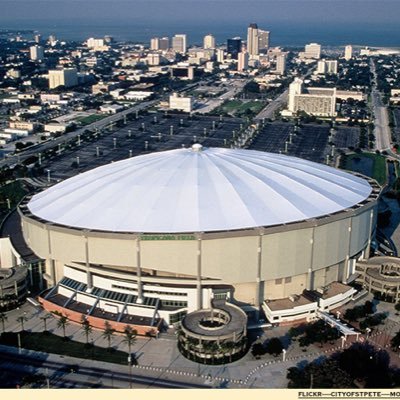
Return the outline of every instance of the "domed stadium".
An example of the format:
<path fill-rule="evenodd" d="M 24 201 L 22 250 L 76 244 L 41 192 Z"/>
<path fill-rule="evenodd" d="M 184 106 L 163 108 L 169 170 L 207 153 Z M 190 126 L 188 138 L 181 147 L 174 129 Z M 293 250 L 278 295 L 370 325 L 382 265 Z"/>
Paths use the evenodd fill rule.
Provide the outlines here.
<path fill-rule="evenodd" d="M 68 312 L 72 320 L 90 316 L 93 326 L 99 326 L 109 319 L 118 331 L 128 323 L 134 325 L 140 334 L 156 334 L 163 325 L 172 325 L 193 311 L 213 309 L 213 303 L 231 303 L 249 314 L 263 309 L 270 323 L 283 323 L 312 318 L 318 309 L 331 309 L 351 300 L 355 290 L 347 285 L 354 272 L 356 260 L 367 258 L 376 220 L 376 209 L 380 188 L 374 180 L 301 159 L 278 154 L 239 149 L 205 148 L 196 144 L 189 148 L 147 154 L 102 166 L 70 178 L 26 199 L 19 207 L 24 238 L 32 250 L 46 261 L 46 279 L 50 288 L 41 298 L 43 306 L 50 311 Z"/>

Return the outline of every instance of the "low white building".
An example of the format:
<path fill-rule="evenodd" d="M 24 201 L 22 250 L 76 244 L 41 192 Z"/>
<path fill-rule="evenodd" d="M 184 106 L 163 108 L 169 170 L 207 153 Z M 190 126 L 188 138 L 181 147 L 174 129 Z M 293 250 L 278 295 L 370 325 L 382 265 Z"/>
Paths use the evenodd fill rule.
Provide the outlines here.
<path fill-rule="evenodd" d="M 178 110 L 190 113 L 193 109 L 193 98 L 189 96 L 187 97 L 179 97 L 178 93 L 173 93 L 169 98 L 169 108 L 174 110 Z"/>
<path fill-rule="evenodd" d="M 123 106 L 116 104 L 106 104 L 100 106 L 100 111 L 104 113 L 111 114 L 115 114 L 123 110 L 124 108 Z"/>

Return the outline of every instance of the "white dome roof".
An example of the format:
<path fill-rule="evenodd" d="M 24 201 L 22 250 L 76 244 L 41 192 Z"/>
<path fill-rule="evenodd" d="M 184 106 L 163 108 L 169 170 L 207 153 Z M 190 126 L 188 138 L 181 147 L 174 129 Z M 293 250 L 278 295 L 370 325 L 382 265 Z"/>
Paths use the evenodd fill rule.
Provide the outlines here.
<path fill-rule="evenodd" d="M 231 230 L 289 223 L 333 213 L 352 206 L 366 199 L 373 190 L 367 181 L 342 171 L 320 164 L 293 157 L 251 150 L 212 148 L 203 148 L 195 145 L 190 149 L 181 149 L 143 155 L 102 166 L 70 178 L 34 196 L 28 204 L 28 208 L 34 215 L 51 222 L 74 227 L 97 230 L 128 232 L 168 233 Z"/>

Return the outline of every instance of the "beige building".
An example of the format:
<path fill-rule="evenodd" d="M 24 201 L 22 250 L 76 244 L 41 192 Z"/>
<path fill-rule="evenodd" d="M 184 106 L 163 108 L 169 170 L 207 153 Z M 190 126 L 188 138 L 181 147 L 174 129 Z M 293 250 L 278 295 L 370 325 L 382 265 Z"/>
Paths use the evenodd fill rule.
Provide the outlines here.
<path fill-rule="evenodd" d="M 187 50 L 187 35 L 185 34 L 177 34 L 173 36 L 172 41 L 172 49 L 176 52 L 180 53 L 185 54 Z"/>
<path fill-rule="evenodd" d="M 173 110 L 178 110 L 183 111 L 188 113 L 192 112 L 193 108 L 193 98 L 190 96 L 184 97 L 180 97 L 177 93 L 173 93 L 169 98 L 169 108 Z"/>
<path fill-rule="evenodd" d="M 249 57 L 251 57 L 258 56 L 259 52 L 259 41 L 258 28 L 257 24 L 253 23 L 249 25 L 247 33 L 247 50 Z"/>
<path fill-rule="evenodd" d="M 247 70 L 249 66 L 249 54 L 247 51 L 243 51 L 238 54 L 238 59 L 237 70 L 238 72 L 242 72 Z"/>
<path fill-rule="evenodd" d="M 36 45 L 30 47 L 30 59 L 34 61 L 42 61 L 44 58 L 44 48 L 41 46 Z"/>
<path fill-rule="evenodd" d="M 280 75 L 284 75 L 286 72 L 286 53 L 282 53 L 276 56 L 276 70 L 274 71 Z"/>
<path fill-rule="evenodd" d="M 265 51 L 269 49 L 270 43 L 270 32 L 259 29 L 258 30 L 258 43 L 259 51 Z"/>
<path fill-rule="evenodd" d="M 349 60 L 352 59 L 353 55 L 353 47 L 351 45 L 347 45 L 346 47 L 345 45 L 344 57 L 347 62 Z"/>
<path fill-rule="evenodd" d="M 74 68 L 61 68 L 63 69 L 49 70 L 48 76 L 49 84 L 49 89 L 53 89 L 60 86 L 71 87 L 76 86 L 78 83 L 77 70 Z"/>
<path fill-rule="evenodd" d="M 215 37 L 211 34 L 207 34 L 209 35 L 204 36 L 203 43 L 203 48 L 206 49 L 215 49 L 216 45 Z"/>
<path fill-rule="evenodd" d="M 305 49 L 303 53 L 301 53 L 300 57 L 302 58 L 315 59 L 319 59 L 321 55 L 321 45 L 320 45 L 316 43 L 310 43 L 305 46 Z"/>

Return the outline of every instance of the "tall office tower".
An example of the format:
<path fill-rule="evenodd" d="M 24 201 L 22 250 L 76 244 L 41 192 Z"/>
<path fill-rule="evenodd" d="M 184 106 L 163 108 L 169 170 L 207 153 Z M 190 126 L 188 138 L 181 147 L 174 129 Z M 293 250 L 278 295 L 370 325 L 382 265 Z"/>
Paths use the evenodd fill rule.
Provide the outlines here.
<path fill-rule="evenodd" d="M 326 72 L 326 65 L 325 60 L 322 60 L 318 61 L 316 73 L 319 74 L 325 74 Z"/>
<path fill-rule="evenodd" d="M 289 86 L 289 92 L 288 109 L 289 111 L 294 112 L 295 108 L 295 97 L 296 95 L 300 95 L 302 92 L 303 82 L 300 78 L 295 78 L 295 79 Z"/>
<path fill-rule="evenodd" d="M 57 42 L 56 36 L 52 34 L 52 35 L 49 36 L 48 41 L 51 46 L 55 46 Z"/>
<path fill-rule="evenodd" d="M 209 35 L 204 36 L 203 44 L 203 48 L 206 49 L 213 49 L 216 47 L 216 43 L 215 38 L 212 34 L 207 34 Z"/>
<path fill-rule="evenodd" d="M 237 71 L 241 72 L 247 70 L 248 68 L 249 58 L 249 54 L 247 51 L 243 51 L 238 54 L 238 62 Z"/>
<path fill-rule="evenodd" d="M 48 75 L 49 83 L 49 88 L 51 89 L 56 88 L 60 86 L 71 87 L 78 85 L 77 70 L 74 68 L 61 68 L 63 69 L 50 70 Z"/>
<path fill-rule="evenodd" d="M 338 61 L 336 60 L 325 60 L 326 69 L 326 73 L 329 74 L 337 74 L 338 70 Z"/>
<path fill-rule="evenodd" d="M 153 38 L 151 38 L 150 45 L 150 50 L 159 50 L 160 48 L 160 39 L 157 37 Z"/>
<path fill-rule="evenodd" d="M 345 48 L 345 50 L 344 57 L 346 61 L 350 60 L 352 57 L 353 49 L 351 45 L 347 45 Z"/>
<path fill-rule="evenodd" d="M 278 55 L 277 54 L 276 63 L 276 72 L 281 75 L 284 75 L 286 71 L 286 53 L 282 53 Z"/>
<path fill-rule="evenodd" d="M 41 46 L 36 45 L 30 47 L 30 59 L 34 61 L 40 61 L 44 59 L 44 48 Z"/>
<path fill-rule="evenodd" d="M 310 43 L 305 46 L 305 57 L 308 58 L 319 59 L 321 55 L 321 45 L 320 45 L 316 43 Z"/>
<path fill-rule="evenodd" d="M 220 49 L 218 49 L 216 54 L 217 60 L 217 62 L 222 63 L 223 63 L 223 62 L 225 58 L 224 50 Z"/>
<path fill-rule="evenodd" d="M 187 49 L 187 35 L 185 34 L 177 34 L 173 36 L 172 41 L 172 46 L 173 50 L 179 53 L 186 53 Z"/>
<path fill-rule="evenodd" d="M 39 44 L 41 41 L 41 36 L 40 34 L 36 34 L 35 33 L 34 38 L 35 43 Z"/>
<path fill-rule="evenodd" d="M 247 41 L 247 51 L 250 57 L 253 56 L 257 56 L 259 53 L 259 45 L 258 28 L 257 24 L 253 23 L 251 24 L 250 24 L 248 28 Z"/>
<path fill-rule="evenodd" d="M 163 38 L 159 38 L 159 50 L 167 51 L 170 47 L 170 41 L 168 37 L 161 37 Z"/>
<path fill-rule="evenodd" d="M 234 37 L 236 38 L 228 39 L 227 42 L 227 53 L 230 54 L 232 59 L 238 59 L 238 55 L 241 51 L 242 43 L 242 41 L 240 37 Z"/>
<path fill-rule="evenodd" d="M 266 50 L 268 50 L 270 41 L 270 32 L 259 29 L 258 30 L 258 43 L 259 51 Z"/>

